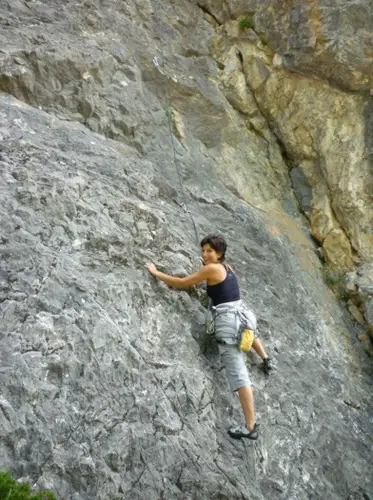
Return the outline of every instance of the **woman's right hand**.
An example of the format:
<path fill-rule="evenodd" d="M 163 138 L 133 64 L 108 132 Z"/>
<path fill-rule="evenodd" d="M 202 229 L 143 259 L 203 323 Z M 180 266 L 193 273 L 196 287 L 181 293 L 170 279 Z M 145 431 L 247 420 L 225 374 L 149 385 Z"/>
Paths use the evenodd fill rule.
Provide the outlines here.
<path fill-rule="evenodd" d="M 157 272 L 158 272 L 155 265 L 152 263 L 147 263 L 145 266 L 152 275 L 156 277 L 157 276 Z"/>

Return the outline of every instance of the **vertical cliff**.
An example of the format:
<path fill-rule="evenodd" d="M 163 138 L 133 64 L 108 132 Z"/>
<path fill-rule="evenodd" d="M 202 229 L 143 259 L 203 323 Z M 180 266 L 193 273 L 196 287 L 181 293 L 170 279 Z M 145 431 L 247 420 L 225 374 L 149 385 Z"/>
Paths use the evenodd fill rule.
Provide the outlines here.
<path fill-rule="evenodd" d="M 339 26 L 356 26 L 355 37 L 368 37 L 357 22 L 369 23 L 369 12 L 335 3 L 333 8 L 314 1 L 301 6 L 264 2 L 108 1 L 3 1 L 0 7 L 0 180 L 0 317 L 0 467 L 42 488 L 51 488 L 60 499 L 335 499 L 366 500 L 373 497 L 371 364 L 356 337 L 366 335 L 370 312 L 371 210 L 368 188 L 370 180 L 369 48 L 359 49 L 360 59 L 349 57 L 348 44 L 353 38 Z M 257 314 L 262 338 L 276 363 L 275 374 L 265 378 L 254 355 L 248 356 L 261 432 L 258 443 L 231 442 L 226 432 L 229 423 L 241 419 L 238 399 L 229 393 L 213 340 L 204 336 L 203 290 L 174 291 L 152 279 L 143 267 L 150 259 L 170 274 L 188 273 L 199 267 L 198 237 L 212 231 L 224 233 L 229 243 L 229 260 L 238 273 L 245 300 Z M 350 273 L 344 289 L 353 294 L 356 320 L 325 283 L 325 269 L 332 265 Z M 334 45 L 327 34 L 334 33 Z"/>

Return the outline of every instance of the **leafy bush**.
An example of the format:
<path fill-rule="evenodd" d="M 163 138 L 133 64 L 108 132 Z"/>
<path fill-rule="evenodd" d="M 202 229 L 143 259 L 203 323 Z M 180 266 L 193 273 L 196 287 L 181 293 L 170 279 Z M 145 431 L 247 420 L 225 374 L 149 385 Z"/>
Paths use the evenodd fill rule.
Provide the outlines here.
<path fill-rule="evenodd" d="M 323 274 L 325 283 L 329 286 L 334 287 L 332 286 L 338 285 L 342 283 L 344 279 L 345 273 L 341 270 L 333 266 L 329 265 L 325 265 L 323 269 Z"/>
<path fill-rule="evenodd" d="M 56 498 L 52 492 L 46 491 L 34 492 L 28 484 L 24 483 L 19 483 L 11 476 L 9 472 L 0 472 L 0 499 L 3 500 L 56 500 Z"/>
<path fill-rule="evenodd" d="M 166 117 L 169 119 L 171 119 L 173 115 L 173 107 L 170 105 L 166 107 L 165 110 Z"/>
<path fill-rule="evenodd" d="M 253 16 L 247 15 L 245 16 L 240 16 L 238 20 L 240 28 L 243 30 L 250 29 L 254 29 L 255 26 Z"/>

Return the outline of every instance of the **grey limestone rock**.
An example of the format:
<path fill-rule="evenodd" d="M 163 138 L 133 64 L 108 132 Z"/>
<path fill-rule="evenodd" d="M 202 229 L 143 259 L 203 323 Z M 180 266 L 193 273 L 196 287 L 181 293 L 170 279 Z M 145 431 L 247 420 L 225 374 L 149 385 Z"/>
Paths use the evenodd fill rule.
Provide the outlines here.
<path fill-rule="evenodd" d="M 322 281 L 320 263 L 291 189 L 287 165 L 268 126 L 260 135 L 226 99 L 218 65 L 209 54 L 214 29 L 192 2 L 127 1 L 72 1 L 1 2 L 0 144 L 0 469 L 12 468 L 16 477 L 54 491 L 58 499 L 80 500 L 137 499 L 224 500 L 273 498 L 287 500 L 365 498 L 372 496 L 372 366 L 355 337 L 363 331 Z M 266 379 L 253 353 L 247 358 L 254 385 L 260 437 L 257 443 L 231 442 L 226 433 L 228 425 L 241 419 L 238 397 L 230 394 L 213 339 L 204 336 L 204 291 L 199 288 L 178 292 L 151 278 L 143 265 L 150 260 L 168 273 L 186 274 L 200 266 L 198 238 L 211 231 L 223 232 L 229 243 L 229 260 L 238 273 L 244 298 L 257 315 L 262 338 L 277 370 Z"/>

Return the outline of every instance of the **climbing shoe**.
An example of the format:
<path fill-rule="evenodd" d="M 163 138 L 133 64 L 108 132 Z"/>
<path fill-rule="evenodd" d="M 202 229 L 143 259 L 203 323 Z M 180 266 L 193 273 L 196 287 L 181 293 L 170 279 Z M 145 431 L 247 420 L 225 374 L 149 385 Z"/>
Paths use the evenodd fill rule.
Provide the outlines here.
<path fill-rule="evenodd" d="M 271 360 L 271 358 L 265 358 L 260 366 L 260 367 L 267 376 L 269 373 L 273 368 Z"/>
<path fill-rule="evenodd" d="M 253 429 L 250 431 L 246 425 L 242 424 L 235 427 L 231 427 L 228 431 L 229 436 L 235 439 L 247 438 L 253 440 L 259 439 L 258 438 L 258 426 L 259 425 L 255 424 Z"/>

